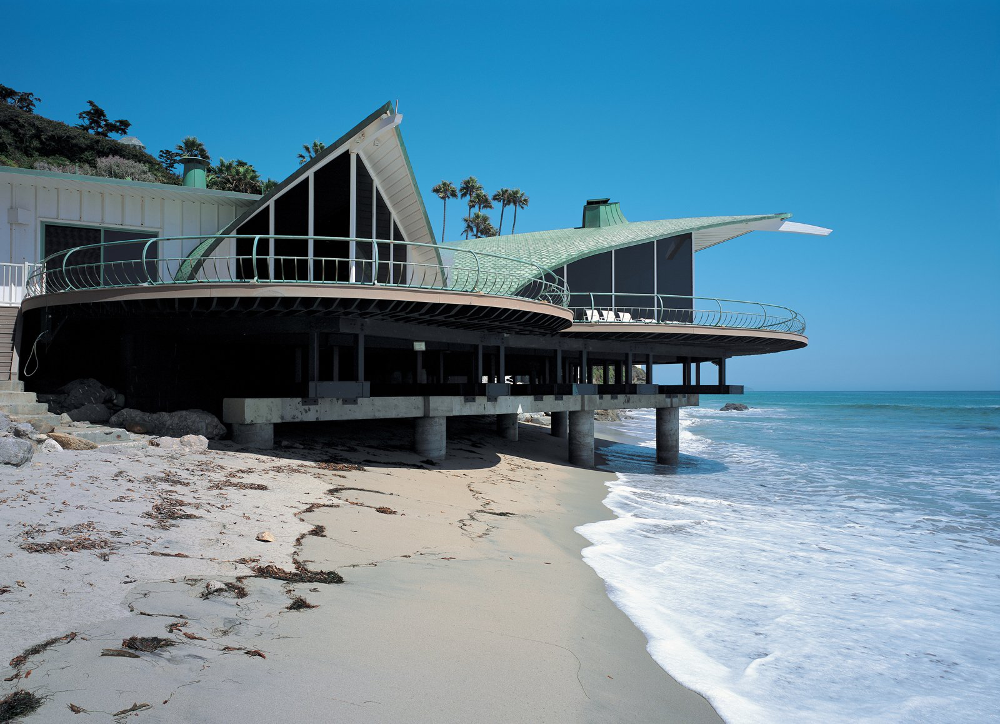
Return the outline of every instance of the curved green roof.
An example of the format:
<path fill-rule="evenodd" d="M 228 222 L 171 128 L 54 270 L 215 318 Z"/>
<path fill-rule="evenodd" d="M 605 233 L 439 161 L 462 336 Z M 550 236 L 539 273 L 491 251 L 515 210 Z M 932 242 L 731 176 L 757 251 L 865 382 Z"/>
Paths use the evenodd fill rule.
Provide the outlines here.
<path fill-rule="evenodd" d="M 551 270 L 592 255 L 679 235 L 714 229 L 718 229 L 722 234 L 712 234 L 700 247 L 696 242 L 695 251 L 750 231 L 742 226 L 756 222 L 777 221 L 789 218 L 789 213 L 765 215 L 697 217 L 637 222 L 622 221 L 605 226 L 586 228 L 573 228 L 480 238 L 447 243 L 443 248 L 455 248 L 501 255 L 529 261 Z M 480 264 L 491 271 L 508 275 L 527 272 L 523 264 L 518 269 L 495 257 L 482 257 Z M 726 235 L 726 226 L 733 226 L 731 235 Z"/>

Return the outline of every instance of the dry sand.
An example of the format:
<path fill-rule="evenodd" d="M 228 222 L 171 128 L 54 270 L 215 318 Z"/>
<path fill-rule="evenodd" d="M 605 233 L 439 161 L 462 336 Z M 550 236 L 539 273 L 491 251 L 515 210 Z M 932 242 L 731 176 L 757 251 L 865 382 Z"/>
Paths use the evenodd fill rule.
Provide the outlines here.
<path fill-rule="evenodd" d="M 645 638 L 605 595 L 604 584 L 579 556 L 587 542 L 572 529 L 611 514 L 601 505 L 608 473 L 570 468 L 564 464 L 564 444 L 536 426 L 522 424 L 518 443 L 497 439 L 488 422 L 449 422 L 449 461 L 430 465 L 409 451 L 409 425 L 303 426 L 281 431 L 304 446 L 261 455 L 223 443 L 204 453 L 128 449 L 67 452 L 38 457 L 26 468 L 0 470 L 0 658 L 56 638 L 49 647 L 12 664 L 0 695 L 24 688 L 45 699 L 28 721 L 251 722 L 286 721 L 389 722 L 719 722 L 706 700 L 675 683 L 647 654 Z M 129 657 L 100 655 L 133 636 L 167 638 L 173 645 Z M 336 570 L 344 583 L 290 582 L 253 574 L 267 566 L 321 580 Z M 255 535 L 270 530 L 276 542 L 257 542 Z M 288 609 L 297 596 L 315 608 Z"/>

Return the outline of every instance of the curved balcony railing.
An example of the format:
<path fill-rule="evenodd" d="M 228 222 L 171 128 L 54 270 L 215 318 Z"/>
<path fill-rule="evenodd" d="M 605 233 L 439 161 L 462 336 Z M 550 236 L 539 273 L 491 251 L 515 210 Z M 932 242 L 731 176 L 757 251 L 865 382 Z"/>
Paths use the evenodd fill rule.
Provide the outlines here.
<path fill-rule="evenodd" d="M 528 261 L 472 250 L 453 250 L 458 269 L 441 264 L 438 245 L 337 237 L 226 235 L 217 250 L 228 247 L 234 254 L 213 254 L 197 260 L 196 265 L 184 251 L 218 235 L 152 238 L 110 242 L 70 248 L 47 256 L 27 278 L 25 297 L 69 291 L 205 283 L 320 284 L 398 287 L 474 293 L 541 301 L 566 308 L 569 294 L 563 279 L 550 270 Z M 497 264 L 484 263 L 486 257 L 503 261 L 504 272 L 495 271 Z"/>
<path fill-rule="evenodd" d="M 671 295 L 620 293 L 570 293 L 570 308 L 574 314 L 574 324 L 684 325 L 763 330 L 805 334 L 805 320 L 796 312 L 786 307 L 756 302 L 700 297 Z"/>

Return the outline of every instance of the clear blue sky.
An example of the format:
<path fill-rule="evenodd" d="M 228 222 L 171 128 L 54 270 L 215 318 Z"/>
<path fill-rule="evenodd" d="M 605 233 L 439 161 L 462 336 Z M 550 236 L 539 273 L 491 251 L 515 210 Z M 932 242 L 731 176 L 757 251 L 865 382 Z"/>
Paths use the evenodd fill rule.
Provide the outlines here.
<path fill-rule="evenodd" d="M 436 181 L 477 175 L 489 189 L 518 185 L 531 196 L 530 207 L 518 216 L 519 231 L 576 226 L 586 197 L 612 196 L 630 220 L 790 211 L 798 221 L 832 227 L 828 238 L 758 232 L 697 254 L 697 292 L 703 295 L 776 302 L 799 310 L 807 318 L 810 346 L 804 351 L 732 361 L 730 379 L 757 389 L 999 389 L 1000 373 L 1000 4 L 993 2 L 839 2 L 629 3 L 316 3 L 50 2 L 43 7 L 19 2 L 6 9 L 2 83 L 41 95 L 40 114 L 69 122 L 93 98 L 115 118 L 124 117 L 153 152 L 196 134 L 215 157 L 242 157 L 276 180 L 295 170 L 298 147 L 311 139 L 334 140 L 386 100 L 399 100 L 405 138 L 431 218 L 440 232 L 440 203 L 429 191 Z"/>

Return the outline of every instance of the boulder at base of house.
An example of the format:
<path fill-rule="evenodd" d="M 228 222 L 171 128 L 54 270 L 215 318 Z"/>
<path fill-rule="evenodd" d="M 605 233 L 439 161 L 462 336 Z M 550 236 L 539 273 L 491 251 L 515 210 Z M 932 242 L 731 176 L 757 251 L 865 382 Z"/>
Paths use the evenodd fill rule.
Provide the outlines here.
<path fill-rule="evenodd" d="M 746 411 L 750 409 L 746 404 L 740 403 L 727 402 L 719 411 Z"/>
<path fill-rule="evenodd" d="M 74 421 L 83 421 L 97 423 L 103 423 L 108 421 L 113 414 L 106 404 L 93 403 L 89 403 L 85 405 L 71 410 L 67 413 L 70 419 Z"/>
<path fill-rule="evenodd" d="M 30 461 L 34 452 L 34 448 L 31 442 L 27 440 L 7 435 L 0 437 L 0 463 L 19 467 Z"/>
<path fill-rule="evenodd" d="M 614 409 L 615 410 L 597 410 L 594 417 L 595 421 L 602 422 L 616 422 L 632 418 L 626 411 Z"/>
<path fill-rule="evenodd" d="M 210 439 L 219 439 L 227 432 L 225 427 L 213 414 L 200 410 L 186 410 L 169 413 L 164 412 L 152 413 L 126 408 L 112 415 L 108 424 L 113 427 L 120 427 L 134 433 L 166 437 L 181 438 L 188 435 L 200 435 Z"/>

